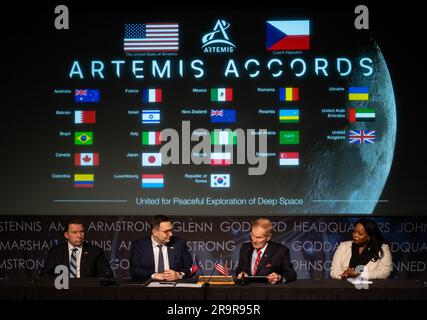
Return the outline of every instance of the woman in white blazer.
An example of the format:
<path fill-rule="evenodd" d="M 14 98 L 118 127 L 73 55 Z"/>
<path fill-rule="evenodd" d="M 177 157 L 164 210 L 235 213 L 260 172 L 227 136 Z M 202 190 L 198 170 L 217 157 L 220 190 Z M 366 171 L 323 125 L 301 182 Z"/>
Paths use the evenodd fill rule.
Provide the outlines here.
<path fill-rule="evenodd" d="M 389 247 L 384 242 L 378 226 L 375 222 L 369 219 L 362 219 L 357 221 L 352 236 L 353 240 L 340 243 L 334 255 L 330 274 L 333 279 L 340 279 L 355 278 L 360 275 L 365 279 L 384 279 L 388 278 L 392 270 L 392 259 Z M 363 267 L 363 273 L 359 272 Z"/>

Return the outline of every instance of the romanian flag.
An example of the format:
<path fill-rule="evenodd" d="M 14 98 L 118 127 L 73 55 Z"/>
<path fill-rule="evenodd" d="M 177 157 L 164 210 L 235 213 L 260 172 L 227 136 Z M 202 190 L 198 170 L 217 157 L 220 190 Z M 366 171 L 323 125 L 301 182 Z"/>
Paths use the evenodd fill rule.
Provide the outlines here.
<path fill-rule="evenodd" d="M 299 109 L 280 109 L 279 112 L 279 119 L 280 123 L 298 123 L 300 118 L 299 113 Z"/>
<path fill-rule="evenodd" d="M 74 174 L 74 187 L 79 188 L 93 188 L 94 184 L 94 174 Z"/>
<path fill-rule="evenodd" d="M 349 96 L 349 101 L 364 101 L 369 100 L 369 92 L 368 87 L 350 87 L 348 92 Z"/>
<path fill-rule="evenodd" d="M 233 99 L 233 89 L 231 88 L 212 88 L 211 91 L 211 101 L 232 101 Z"/>
<path fill-rule="evenodd" d="M 298 101 L 299 99 L 299 88 L 288 87 L 286 88 L 281 88 L 279 89 L 280 101 Z"/>
<path fill-rule="evenodd" d="M 144 102 L 162 102 L 162 89 L 143 89 L 142 93 L 143 101 Z"/>

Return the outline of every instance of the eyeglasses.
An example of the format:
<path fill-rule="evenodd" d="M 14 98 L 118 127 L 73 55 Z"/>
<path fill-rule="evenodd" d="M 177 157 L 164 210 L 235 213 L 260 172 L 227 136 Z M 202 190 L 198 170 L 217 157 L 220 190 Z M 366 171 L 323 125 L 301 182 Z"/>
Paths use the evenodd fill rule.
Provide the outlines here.
<path fill-rule="evenodd" d="M 164 232 L 166 234 L 172 233 L 174 231 L 172 229 L 164 230 L 156 229 L 157 231 Z"/>

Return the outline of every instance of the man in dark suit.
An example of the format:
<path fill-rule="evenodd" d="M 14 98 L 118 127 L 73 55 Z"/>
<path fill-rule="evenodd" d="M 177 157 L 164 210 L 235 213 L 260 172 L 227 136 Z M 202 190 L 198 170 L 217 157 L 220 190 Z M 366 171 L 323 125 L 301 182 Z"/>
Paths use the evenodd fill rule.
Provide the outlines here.
<path fill-rule="evenodd" d="M 96 277 L 109 278 L 113 277 L 113 273 L 102 249 L 91 245 L 84 241 L 84 227 L 83 222 L 79 219 L 70 219 L 66 224 L 64 236 L 67 240 L 65 243 L 55 246 L 50 249 L 42 271 L 41 275 L 45 277 L 55 277 L 55 270 L 56 266 L 61 265 L 68 266 L 70 278 L 85 278 Z"/>
<path fill-rule="evenodd" d="M 186 241 L 182 239 L 173 236 L 173 229 L 171 220 L 167 217 L 163 215 L 156 215 L 151 222 L 151 235 L 144 238 L 133 241 L 132 245 L 130 261 L 130 273 L 133 278 L 140 280 L 154 279 L 160 281 L 173 281 L 191 276 L 192 259 L 187 247 Z"/>
<path fill-rule="evenodd" d="M 265 218 L 259 218 L 252 223 L 251 234 L 252 241 L 244 243 L 241 248 L 239 255 L 239 259 L 238 266 L 236 270 L 236 274 L 238 278 L 243 278 L 249 275 L 256 276 L 266 276 L 270 284 L 289 282 L 296 279 L 296 273 L 290 260 L 289 253 L 289 249 L 285 246 L 276 242 L 270 241 L 272 236 L 272 224 L 270 220 Z"/>

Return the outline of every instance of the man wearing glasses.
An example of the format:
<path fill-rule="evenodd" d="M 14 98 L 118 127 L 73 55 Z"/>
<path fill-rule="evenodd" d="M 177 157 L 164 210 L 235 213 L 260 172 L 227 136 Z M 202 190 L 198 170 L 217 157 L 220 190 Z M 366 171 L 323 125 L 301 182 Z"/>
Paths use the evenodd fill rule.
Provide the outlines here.
<path fill-rule="evenodd" d="M 173 236 L 173 229 L 171 220 L 167 216 L 161 215 L 157 215 L 152 220 L 150 224 L 151 228 L 151 235 L 144 238 L 133 241 L 132 245 L 130 261 L 130 273 L 133 278 L 141 280 L 153 279 L 159 281 L 175 281 L 191 275 L 192 259 L 187 247 L 186 241 L 182 239 Z"/>

